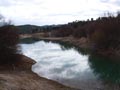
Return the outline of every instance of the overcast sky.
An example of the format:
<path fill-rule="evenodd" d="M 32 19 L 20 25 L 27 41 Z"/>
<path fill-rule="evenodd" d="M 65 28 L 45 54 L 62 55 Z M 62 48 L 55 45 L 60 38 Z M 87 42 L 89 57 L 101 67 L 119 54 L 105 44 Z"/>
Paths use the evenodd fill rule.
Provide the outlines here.
<path fill-rule="evenodd" d="M 8 19 L 12 20 L 13 23 L 17 25 L 26 24 L 43 25 L 60 24 L 66 23 L 77 20 L 85 20 L 89 18 L 98 18 L 96 17 L 101 16 L 106 12 L 116 12 L 120 10 L 120 0 L 0 0 L 0 13 L 6 17 Z"/>

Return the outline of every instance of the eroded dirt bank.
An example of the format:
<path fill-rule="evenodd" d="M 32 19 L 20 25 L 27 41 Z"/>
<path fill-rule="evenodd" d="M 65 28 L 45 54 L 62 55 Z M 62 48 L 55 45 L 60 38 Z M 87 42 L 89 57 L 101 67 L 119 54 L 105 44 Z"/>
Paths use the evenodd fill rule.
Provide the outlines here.
<path fill-rule="evenodd" d="M 31 71 L 31 67 L 35 62 L 35 61 L 25 56 L 21 55 L 22 56 L 22 60 L 12 65 L 6 65 L 2 66 L 1 64 L 0 69 L 0 90 L 76 90 L 78 89 L 73 89 L 62 85 L 54 81 L 53 81 L 40 77 L 36 74 Z"/>

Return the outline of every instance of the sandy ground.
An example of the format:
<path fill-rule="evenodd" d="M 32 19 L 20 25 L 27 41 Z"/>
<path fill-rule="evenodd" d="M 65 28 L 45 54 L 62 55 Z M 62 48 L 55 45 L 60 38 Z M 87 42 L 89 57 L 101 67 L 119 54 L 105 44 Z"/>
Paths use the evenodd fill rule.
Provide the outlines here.
<path fill-rule="evenodd" d="M 25 56 L 21 55 L 22 56 L 22 60 L 21 60 L 18 62 L 12 65 L 8 65 L 0 66 L 0 90 L 79 90 L 77 89 L 73 89 L 62 85 L 54 81 L 53 81 L 40 77 L 36 74 L 31 71 L 31 67 L 35 62 L 35 61 Z"/>

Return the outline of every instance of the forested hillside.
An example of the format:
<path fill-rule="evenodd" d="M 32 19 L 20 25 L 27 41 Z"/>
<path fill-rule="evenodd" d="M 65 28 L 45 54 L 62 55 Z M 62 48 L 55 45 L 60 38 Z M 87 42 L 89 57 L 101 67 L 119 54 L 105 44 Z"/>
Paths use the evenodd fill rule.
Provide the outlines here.
<path fill-rule="evenodd" d="M 21 25 L 19 26 L 15 26 L 17 27 L 20 34 L 30 34 L 44 32 L 48 32 L 52 30 L 58 28 L 56 27 L 60 27 L 60 25 L 49 25 L 51 26 L 47 25 L 43 26 L 31 25 Z"/>

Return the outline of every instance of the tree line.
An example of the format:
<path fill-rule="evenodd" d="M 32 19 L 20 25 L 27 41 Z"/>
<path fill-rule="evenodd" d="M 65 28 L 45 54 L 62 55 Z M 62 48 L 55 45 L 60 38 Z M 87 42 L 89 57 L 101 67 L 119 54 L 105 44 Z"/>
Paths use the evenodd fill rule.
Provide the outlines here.
<path fill-rule="evenodd" d="M 56 37 L 67 37 L 71 36 L 75 38 L 81 38 L 83 37 L 88 39 L 92 46 L 92 47 L 95 51 L 98 50 L 120 50 L 120 14 L 119 12 L 116 16 L 112 15 L 109 15 L 105 17 L 100 17 L 95 20 L 94 21 L 92 17 L 91 20 L 83 21 L 77 21 L 69 23 L 65 25 L 63 25 L 59 28 L 55 30 L 51 31 L 51 36 Z"/>

